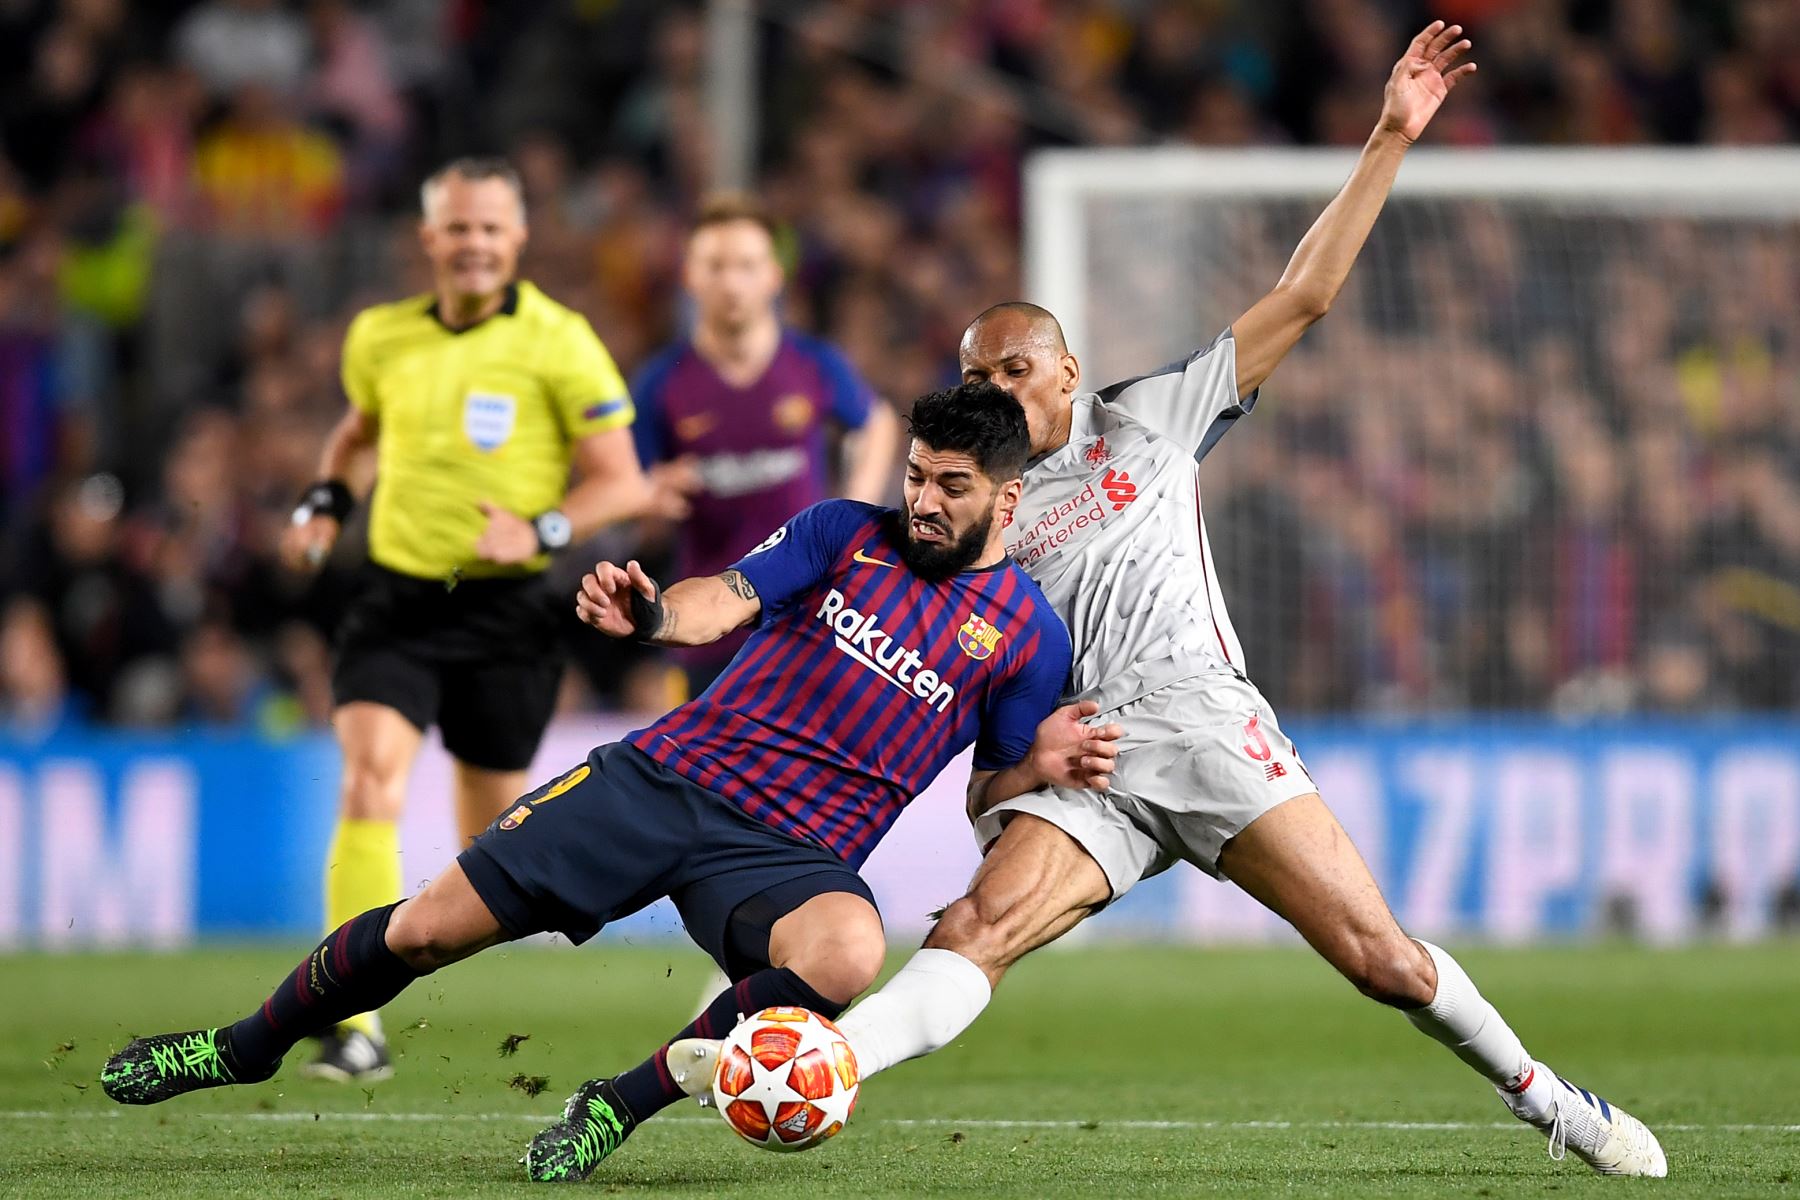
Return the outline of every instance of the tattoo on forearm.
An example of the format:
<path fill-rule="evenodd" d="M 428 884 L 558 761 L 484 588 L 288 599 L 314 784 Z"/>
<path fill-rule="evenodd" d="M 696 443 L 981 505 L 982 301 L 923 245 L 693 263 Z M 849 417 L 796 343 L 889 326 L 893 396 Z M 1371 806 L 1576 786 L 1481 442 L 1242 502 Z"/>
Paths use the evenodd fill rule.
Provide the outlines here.
<path fill-rule="evenodd" d="M 753 601 L 758 599 L 757 592 L 749 580 L 739 571 L 735 569 L 729 569 L 722 573 L 720 577 L 733 594 L 744 600 Z"/>

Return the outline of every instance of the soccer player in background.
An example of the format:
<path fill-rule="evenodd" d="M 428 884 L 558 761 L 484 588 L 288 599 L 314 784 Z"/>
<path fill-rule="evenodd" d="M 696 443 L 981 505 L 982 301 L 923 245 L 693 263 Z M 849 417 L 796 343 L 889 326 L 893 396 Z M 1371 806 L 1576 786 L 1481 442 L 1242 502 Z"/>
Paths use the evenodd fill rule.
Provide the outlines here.
<path fill-rule="evenodd" d="M 629 430 L 634 408 L 614 363 L 586 320 L 514 275 L 527 234 L 520 181 L 503 160 L 461 159 L 442 168 L 422 186 L 421 242 L 433 272 L 434 292 L 366 309 L 351 324 L 342 353 L 342 379 L 350 407 L 326 440 L 316 481 L 303 496 L 282 544 L 284 559 L 297 570 L 322 563 L 354 507 L 350 468 L 358 453 L 373 447 L 378 459 L 364 580 L 337 633 L 333 725 L 343 758 L 340 813 L 325 872 L 327 928 L 402 895 L 398 831 L 407 781 L 425 730 L 435 722 L 455 763 L 455 820 L 464 841 L 480 833 L 526 785 L 525 773 L 552 712 L 563 660 L 556 641 L 556 608 L 540 579 L 553 552 L 603 525 L 653 511 L 680 512 L 679 494 L 653 485 L 639 467 Z M 392 1073 L 377 1016 L 371 1010 L 323 1033 L 317 1058 L 305 1072 L 323 1079 L 370 1081 Z"/>
<path fill-rule="evenodd" d="M 1022 400 L 1031 421 L 1034 456 L 1008 538 L 1008 554 L 1029 571 L 1068 625 L 1075 648 L 1073 694 L 1125 729 L 1110 790 L 1051 788 L 1004 800 L 972 779 L 968 805 L 986 854 L 966 896 L 950 905 L 921 950 L 892 980 L 840 1021 L 864 1076 L 949 1043 L 975 1019 L 1008 966 L 1059 936 L 1145 878 L 1181 859 L 1237 884 L 1288 922 L 1364 995 L 1396 1008 L 1495 1086 L 1510 1112 L 1548 1135 L 1552 1158 L 1571 1151 L 1601 1173 L 1663 1176 L 1667 1163 L 1656 1139 L 1641 1122 L 1539 1063 L 1450 954 L 1402 932 L 1359 853 L 1326 805 L 1266 701 L 1250 682 L 1221 595 L 1201 516 L 1197 459 L 1254 406 L 1258 387 L 1335 299 L 1391 188 L 1403 156 L 1471 64 L 1455 65 L 1470 44 L 1439 20 L 1419 34 L 1389 76 L 1381 117 L 1348 181 L 1301 242 L 1278 285 L 1208 345 L 1160 370 L 1088 394 L 1054 316 L 1020 301 L 991 307 L 968 326 L 959 351 L 965 380 L 993 382 Z M 690 1062 L 710 1046 L 674 1046 L 672 1057 Z"/>
<path fill-rule="evenodd" d="M 1069 637 L 1036 587 L 1003 553 L 1003 525 L 1016 506 L 1030 436 L 1020 404 L 991 385 L 965 385 L 921 399 L 913 411 L 913 445 L 903 513 L 847 500 L 826 501 L 796 515 L 724 572 L 659 589 L 637 565 L 599 564 L 583 581 L 578 614 L 610 636 L 646 636 L 663 645 L 700 645 L 755 622 L 749 642 L 710 690 L 521 799 L 415 897 L 357 915 L 319 944 L 256 1012 L 228 1027 L 137 1039 L 108 1061 L 101 1076 L 107 1094 L 121 1103 L 152 1104 L 200 1088 L 268 1080 L 297 1041 L 392 999 L 417 978 L 501 942 L 551 929 L 581 943 L 610 921 L 670 895 L 689 933 L 736 982 L 677 1037 L 721 1035 L 745 1012 L 789 1004 L 833 1015 L 873 981 L 886 951 L 879 914 L 857 869 L 908 802 L 971 743 L 977 775 L 997 798 L 1044 786 L 1104 786 L 1111 752 L 1074 706 L 1052 711 L 1070 668 Z M 583 1178 L 642 1121 L 684 1094 L 666 1067 L 666 1046 L 630 1072 L 585 1083 L 526 1155 L 530 1175 L 541 1180 Z"/>
<path fill-rule="evenodd" d="M 688 519 L 676 530 L 676 575 L 714 575 L 742 554 L 784 516 L 831 496 L 834 477 L 841 477 L 838 495 L 870 503 L 882 503 L 892 487 L 899 435 L 898 419 L 834 345 L 783 325 L 777 308 L 785 276 L 777 254 L 777 223 L 759 204 L 744 195 L 724 194 L 705 203 L 689 236 L 683 278 L 694 307 L 693 331 L 654 356 L 631 381 L 638 414 L 633 432 L 644 464 L 686 459 L 696 466 L 700 481 Z M 738 632 L 711 645 L 677 651 L 692 697 L 705 689 L 743 644 L 745 635 Z M 840 472 L 827 458 L 832 427 L 843 435 L 846 451 Z"/>

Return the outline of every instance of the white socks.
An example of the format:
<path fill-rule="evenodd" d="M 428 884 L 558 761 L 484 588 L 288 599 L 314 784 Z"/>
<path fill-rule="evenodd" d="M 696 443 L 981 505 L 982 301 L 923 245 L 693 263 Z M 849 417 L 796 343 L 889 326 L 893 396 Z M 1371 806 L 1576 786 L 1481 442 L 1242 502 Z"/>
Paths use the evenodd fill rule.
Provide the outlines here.
<path fill-rule="evenodd" d="M 836 1022 L 856 1052 L 861 1076 L 865 1079 L 898 1063 L 937 1051 L 960 1035 L 981 1014 L 992 994 L 986 976 L 974 963 L 951 950 L 923 948 L 882 988 L 868 997 Z M 1530 1122 L 1548 1118 L 1554 1103 L 1554 1076 L 1533 1062 L 1519 1038 L 1451 956 L 1436 945 L 1418 942 L 1436 965 L 1438 984 L 1431 1004 L 1405 1012 L 1412 1025 L 1443 1044 L 1502 1091 L 1516 1114 Z"/>
<path fill-rule="evenodd" d="M 1519 1039 L 1491 1003 L 1483 997 L 1467 974 L 1447 952 L 1429 942 L 1417 942 L 1433 960 L 1437 974 L 1437 991 L 1430 1005 L 1406 1011 L 1406 1016 L 1416 1028 L 1448 1047 L 1454 1054 L 1489 1080 L 1508 1097 L 1508 1103 L 1522 1119 L 1535 1120 L 1541 1107 L 1546 1117 L 1553 1100 L 1552 1079 L 1548 1071 L 1538 1069 Z"/>
<path fill-rule="evenodd" d="M 836 1022 L 856 1053 L 861 1079 L 865 1079 L 900 1062 L 934 1052 L 954 1040 L 979 1016 L 992 995 L 986 975 L 973 962 L 950 950 L 929 948 L 919 950 L 885 986 L 872 994 Z"/>

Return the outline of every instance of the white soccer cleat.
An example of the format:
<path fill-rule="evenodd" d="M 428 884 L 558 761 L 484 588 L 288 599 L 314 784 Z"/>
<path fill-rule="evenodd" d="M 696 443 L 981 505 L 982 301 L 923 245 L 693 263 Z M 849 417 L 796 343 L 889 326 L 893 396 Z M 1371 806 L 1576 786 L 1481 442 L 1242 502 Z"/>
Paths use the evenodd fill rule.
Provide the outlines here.
<path fill-rule="evenodd" d="M 665 1055 L 665 1062 L 675 1082 L 688 1096 L 697 1098 L 703 1107 L 710 1106 L 719 1055 L 723 1042 L 717 1039 L 687 1038 L 671 1043 Z"/>
<path fill-rule="evenodd" d="M 1553 1105 L 1548 1119 L 1539 1119 L 1521 1110 L 1520 1097 L 1503 1089 L 1497 1089 L 1514 1114 L 1534 1125 L 1549 1138 L 1549 1157 L 1560 1161 L 1569 1150 L 1599 1174 L 1665 1178 L 1667 1171 L 1666 1157 L 1656 1137 L 1641 1121 L 1600 1097 L 1560 1077 L 1539 1062 L 1533 1069 L 1547 1073 L 1555 1084 Z"/>

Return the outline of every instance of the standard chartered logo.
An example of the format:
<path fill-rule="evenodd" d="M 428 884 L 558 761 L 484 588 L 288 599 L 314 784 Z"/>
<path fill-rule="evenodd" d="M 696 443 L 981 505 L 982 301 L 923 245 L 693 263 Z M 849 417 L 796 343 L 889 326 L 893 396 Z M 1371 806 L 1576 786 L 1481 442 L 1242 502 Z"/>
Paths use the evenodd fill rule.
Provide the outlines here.
<path fill-rule="evenodd" d="M 942 681 L 932 669 L 922 669 L 924 658 L 918 651 L 904 645 L 880 628 L 876 614 L 866 614 L 848 606 L 844 593 L 831 588 L 816 615 L 833 630 L 837 648 L 903 691 L 923 700 L 938 712 L 944 712 L 955 697 L 955 689 Z"/>

